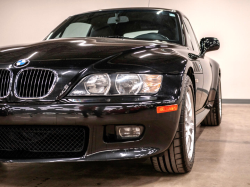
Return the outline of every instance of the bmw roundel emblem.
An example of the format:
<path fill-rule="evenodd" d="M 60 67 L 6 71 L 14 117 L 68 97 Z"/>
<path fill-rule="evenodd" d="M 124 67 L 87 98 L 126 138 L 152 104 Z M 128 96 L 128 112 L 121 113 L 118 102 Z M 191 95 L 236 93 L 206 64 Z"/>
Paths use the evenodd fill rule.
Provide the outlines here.
<path fill-rule="evenodd" d="M 18 61 L 14 63 L 14 67 L 20 68 L 28 65 L 30 61 L 27 59 L 22 59 L 18 60 Z"/>

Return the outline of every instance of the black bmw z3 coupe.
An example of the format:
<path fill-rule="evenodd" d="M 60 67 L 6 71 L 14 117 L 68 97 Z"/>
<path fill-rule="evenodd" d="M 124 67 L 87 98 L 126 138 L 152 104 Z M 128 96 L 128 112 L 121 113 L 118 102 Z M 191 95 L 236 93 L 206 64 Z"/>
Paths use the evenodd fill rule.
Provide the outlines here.
<path fill-rule="evenodd" d="M 159 8 L 123 8 L 115 9 L 101 10 L 75 15 L 68 18 L 50 33 L 43 41 L 34 44 L 5 47 L 0 48 L 0 162 L 61 162 L 104 161 L 143 158 L 150 158 L 153 166 L 158 172 L 175 173 L 186 173 L 191 171 L 194 162 L 196 126 L 200 124 L 214 126 L 220 125 L 222 116 L 221 87 L 221 70 L 218 63 L 204 54 L 207 52 L 219 49 L 220 45 L 218 39 L 211 37 L 202 38 L 198 43 L 188 18 L 179 11 Z"/>

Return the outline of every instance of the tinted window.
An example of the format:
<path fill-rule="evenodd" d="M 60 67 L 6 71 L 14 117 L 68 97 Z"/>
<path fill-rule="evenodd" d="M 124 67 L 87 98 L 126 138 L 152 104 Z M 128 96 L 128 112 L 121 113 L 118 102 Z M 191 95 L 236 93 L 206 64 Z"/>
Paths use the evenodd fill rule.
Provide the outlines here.
<path fill-rule="evenodd" d="M 177 43 L 182 44 L 180 33 L 180 29 L 178 20 L 178 16 L 176 13 L 160 10 L 115 10 L 113 11 L 102 11 L 83 14 L 74 16 L 70 19 L 64 24 L 54 31 L 48 38 L 49 39 L 71 37 L 112 37 L 133 39 L 140 40 L 156 40 L 173 42 Z"/>
<path fill-rule="evenodd" d="M 184 20 L 184 21 L 188 31 L 188 33 L 190 37 L 192 44 L 192 46 L 194 51 L 198 52 L 200 51 L 199 48 L 197 40 L 192 28 L 189 22 L 185 17 Z"/>

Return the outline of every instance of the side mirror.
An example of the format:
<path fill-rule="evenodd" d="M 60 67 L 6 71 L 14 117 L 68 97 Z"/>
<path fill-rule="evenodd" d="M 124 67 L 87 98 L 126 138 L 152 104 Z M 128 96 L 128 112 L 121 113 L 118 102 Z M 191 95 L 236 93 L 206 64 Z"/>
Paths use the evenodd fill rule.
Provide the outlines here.
<path fill-rule="evenodd" d="M 207 38 L 202 38 L 200 41 L 200 53 L 198 57 L 197 55 L 190 53 L 188 54 L 191 59 L 203 58 L 206 52 L 217 50 L 220 48 L 220 43 L 218 39 L 213 37 L 205 37 Z"/>
<path fill-rule="evenodd" d="M 202 38 L 200 41 L 200 53 L 199 57 L 203 57 L 204 56 L 206 52 L 217 50 L 220 48 L 220 44 L 218 39 L 217 38 L 209 37 L 205 37 L 207 38 Z"/>

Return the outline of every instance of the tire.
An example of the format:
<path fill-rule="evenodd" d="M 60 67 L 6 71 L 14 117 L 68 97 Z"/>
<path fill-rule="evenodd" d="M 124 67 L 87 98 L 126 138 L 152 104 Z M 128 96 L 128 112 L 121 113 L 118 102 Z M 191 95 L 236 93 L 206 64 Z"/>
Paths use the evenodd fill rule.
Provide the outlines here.
<path fill-rule="evenodd" d="M 184 93 L 183 98 L 181 104 L 181 112 L 178 129 L 172 142 L 169 148 L 165 151 L 159 155 L 151 157 L 151 161 L 156 171 L 160 172 L 171 173 L 186 173 L 190 172 L 193 166 L 195 153 L 195 134 L 196 130 L 194 102 L 193 92 L 194 93 L 193 85 L 191 80 L 188 76 L 185 78 L 184 89 Z M 187 124 L 189 124 L 189 127 L 193 127 L 187 130 Z M 187 143 L 188 142 L 191 144 L 187 145 Z M 187 140 L 192 140 L 190 142 Z"/>
<path fill-rule="evenodd" d="M 212 126 L 219 126 L 221 122 L 222 118 L 222 101 L 221 86 L 221 82 L 219 79 L 217 90 L 213 107 L 210 110 L 210 111 L 202 122 L 201 125 Z"/>

